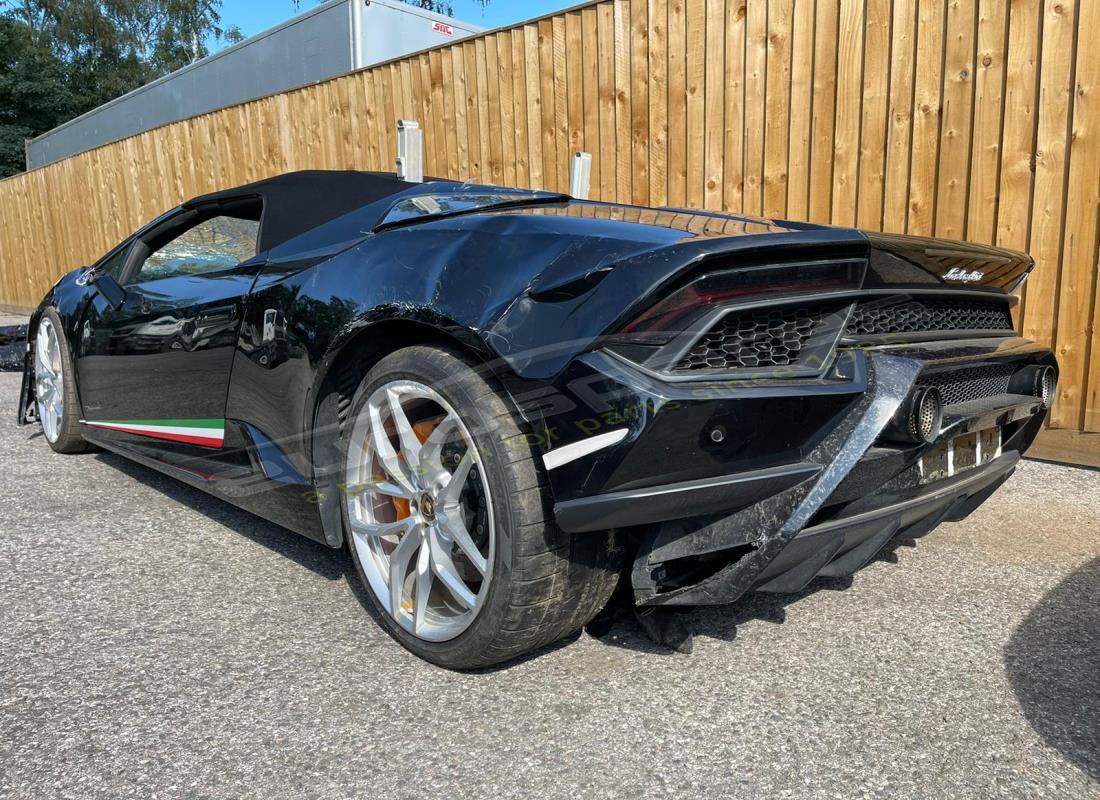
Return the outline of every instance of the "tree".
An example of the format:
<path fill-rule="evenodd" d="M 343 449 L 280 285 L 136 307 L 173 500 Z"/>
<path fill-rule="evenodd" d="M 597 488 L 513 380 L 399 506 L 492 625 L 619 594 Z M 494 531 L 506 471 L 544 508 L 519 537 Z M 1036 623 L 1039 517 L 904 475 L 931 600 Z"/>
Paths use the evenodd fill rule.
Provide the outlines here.
<path fill-rule="evenodd" d="M 208 54 L 208 41 L 217 44 L 236 42 L 244 37 L 235 26 L 224 26 L 220 16 L 221 0 L 0 0 L 0 172 L 2 176 L 23 170 L 23 138 L 32 137 Z"/>
<path fill-rule="evenodd" d="M 72 107 L 67 95 L 65 66 L 49 47 L 41 45 L 26 25 L 0 16 L 0 178 L 22 171 L 24 160 L 24 140 L 47 130 L 71 113 Z"/>

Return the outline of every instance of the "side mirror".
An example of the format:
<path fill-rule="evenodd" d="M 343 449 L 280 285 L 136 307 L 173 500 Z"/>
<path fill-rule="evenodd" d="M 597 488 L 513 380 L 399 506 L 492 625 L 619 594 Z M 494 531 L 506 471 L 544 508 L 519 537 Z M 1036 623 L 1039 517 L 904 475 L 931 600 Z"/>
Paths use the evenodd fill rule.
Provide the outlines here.
<path fill-rule="evenodd" d="M 104 299 L 113 310 L 117 311 L 122 307 L 127 295 L 126 291 L 114 278 L 107 274 L 98 274 L 94 267 L 88 269 L 77 278 L 77 284 L 82 285 L 93 285 L 96 290 Z"/>

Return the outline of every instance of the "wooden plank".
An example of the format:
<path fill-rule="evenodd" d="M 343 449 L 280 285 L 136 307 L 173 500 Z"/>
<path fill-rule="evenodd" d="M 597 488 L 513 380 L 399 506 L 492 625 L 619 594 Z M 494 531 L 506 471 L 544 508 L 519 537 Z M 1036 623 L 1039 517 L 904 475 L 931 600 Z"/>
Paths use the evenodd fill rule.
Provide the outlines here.
<path fill-rule="evenodd" d="M 686 15 L 687 54 L 686 63 L 686 143 L 685 158 L 687 206 L 691 208 L 702 208 L 704 200 L 705 160 L 705 89 L 706 35 L 705 0 L 686 0 Z"/>
<path fill-rule="evenodd" d="M 355 169 L 365 169 L 366 163 L 364 153 L 364 138 L 361 121 L 362 110 L 362 83 L 360 75 L 350 75 L 345 83 L 348 105 L 347 110 L 349 145 L 349 157 Z M 261 142 L 263 163 L 270 168 L 272 147 L 271 134 L 267 127 L 268 116 L 265 108 L 260 131 L 262 135 Z M 423 87 L 424 75 L 419 61 L 416 70 L 419 77 L 422 98 L 425 91 Z M 426 119 L 423 115 L 418 115 L 422 126 L 425 125 Z"/>
<path fill-rule="evenodd" d="M 768 23 L 767 90 L 767 115 L 765 133 L 763 212 L 766 217 L 785 217 L 788 183 L 789 144 L 792 38 L 794 6 L 793 0 L 773 0 L 769 8 Z"/>
<path fill-rule="evenodd" d="M 864 0 L 840 0 L 840 36 L 838 54 L 837 99 L 834 156 L 833 194 L 831 220 L 833 224 L 850 226 L 856 223 L 863 68 L 864 14 Z"/>
<path fill-rule="evenodd" d="M 610 2 L 597 6 L 598 53 L 600 154 L 599 152 L 600 182 L 599 200 L 612 201 L 616 200 L 616 116 L 614 8 Z"/>
<path fill-rule="evenodd" d="M 917 3 L 913 0 L 895 0 L 892 27 L 891 62 L 884 190 L 883 230 L 904 233 L 906 229 L 912 126 L 912 113 L 915 60 Z"/>
<path fill-rule="evenodd" d="M 560 16 L 553 18 L 553 67 L 554 120 L 556 151 L 555 161 L 556 167 L 556 183 L 562 191 L 569 191 L 569 161 L 571 154 L 569 142 L 567 72 L 565 33 L 565 17 Z"/>
<path fill-rule="evenodd" d="M 552 19 L 543 19 L 537 25 L 537 37 L 539 72 L 540 106 L 539 104 L 542 147 L 542 180 L 541 187 L 553 190 L 564 191 L 565 187 L 558 185 L 557 135 L 555 116 L 554 52 Z"/>
<path fill-rule="evenodd" d="M 996 233 L 995 228 L 998 203 L 999 173 L 1001 157 L 1001 135 L 1005 109 L 1003 105 L 1005 74 L 1005 45 L 1008 21 L 1007 5 L 1001 0 L 981 0 L 978 13 L 977 55 L 975 65 L 971 176 L 965 238 L 970 241 L 993 243 Z"/>
<path fill-rule="evenodd" d="M 499 62 L 498 40 L 496 36 L 484 37 L 485 64 L 486 78 L 484 103 L 487 108 L 487 128 L 483 131 L 488 142 L 489 174 L 491 182 L 502 186 L 505 182 L 504 166 L 502 113 L 505 102 L 501 81 L 501 72 Z"/>
<path fill-rule="evenodd" d="M 631 150 L 631 62 L 629 0 L 614 0 L 613 10 L 614 32 L 614 71 L 616 128 L 615 147 L 616 180 L 615 197 L 619 203 L 630 203 L 632 196 L 632 180 L 633 162 Z"/>
<path fill-rule="evenodd" d="M 410 120 L 417 121 L 418 115 L 417 94 L 413 77 L 413 59 L 403 59 L 399 65 L 403 95 L 400 107 L 400 118 Z"/>
<path fill-rule="evenodd" d="M 1071 79 L 1076 0 L 1046 0 L 1043 24 L 1040 90 L 1032 224 L 1029 251 L 1037 265 L 1029 278 L 1022 305 L 1023 331 L 1026 337 L 1051 346 L 1055 344 L 1057 288 L 1060 276 L 1060 254 L 1064 220 L 1067 137 L 1072 90 Z"/>
<path fill-rule="evenodd" d="M 948 3 L 942 120 L 934 231 L 937 236 L 952 239 L 962 239 L 965 234 L 969 181 L 972 113 L 974 100 L 974 39 L 976 13 L 974 0 L 952 0 Z"/>
<path fill-rule="evenodd" d="M 889 77 L 893 68 L 891 57 L 891 0 L 867 0 L 866 11 L 860 140 L 857 209 L 856 222 L 862 229 L 881 230 L 884 212 L 884 184 L 888 114 Z"/>
<path fill-rule="evenodd" d="M 583 105 L 583 149 L 592 154 L 593 158 L 590 196 L 594 198 L 601 196 L 600 174 L 602 157 L 600 140 L 600 54 L 598 50 L 597 13 L 595 7 L 589 6 L 580 11 L 581 27 L 581 78 Z"/>
<path fill-rule="evenodd" d="M 451 55 L 452 73 L 451 84 L 444 89 L 452 96 L 451 108 L 456 147 L 457 160 L 454 166 L 454 178 L 461 180 L 470 180 L 473 176 L 470 158 L 472 141 L 469 134 L 468 122 L 468 100 L 465 57 L 462 43 L 447 49 Z"/>
<path fill-rule="evenodd" d="M 1098 247 L 1096 261 L 1093 272 L 1096 283 L 1096 291 L 1093 303 L 1093 311 L 1090 320 L 1091 336 L 1088 363 L 1088 374 L 1085 391 L 1083 428 L 1087 431 L 1100 432 L 1100 366 L 1097 362 L 1100 357 L 1100 325 L 1097 318 L 1100 313 L 1100 247 Z M 1100 186 L 1096 191 L 1100 195 Z"/>
<path fill-rule="evenodd" d="M 647 146 L 648 154 L 648 202 L 656 207 L 668 203 L 668 125 L 667 116 L 668 94 L 668 67 L 667 36 L 668 14 L 667 0 L 648 0 L 647 18 L 649 97 L 647 122 L 649 138 Z"/>
<path fill-rule="evenodd" d="M 30 298 L 32 290 L 31 276 L 44 270 L 36 257 L 28 250 L 35 238 L 29 227 L 29 217 L 32 212 L 32 206 L 29 200 L 30 179 L 23 177 L 12 181 L 13 191 L 7 213 L 12 221 L 3 228 L 14 232 L 13 251 L 25 267 L 11 282 L 13 292 L 12 303 L 30 306 L 35 305 Z M 59 268 L 53 270 L 59 273 Z"/>
<path fill-rule="evenodd" d="M 928 0 L 919 4 L 917 41 L 916 80 L 914 96 L 912 143 L 909 195 L 908 232 L 917 235 L 932 235 L 934 219 L 942 85 L 944 33 L 944 6 L 942 0 Z"/>
<path fill-rule="evenodd" d="M 495 35 L 496 40 L 498 71 L 501 147 L 503 180 L 505 185 L 510 186 L 518 185 L 517 170 L 516 120 L 515 116 L 512 35 L 505 31 Z"/>
<path fill-rule="evenodd" d="M 538 46 L 538 26 L 534 24 L 524 25 L 522 41 L 526 83 L 525 110 L 527 119 L 529 184 L 530 188 L 540 189 L 546 187 L 543 169 L 543 122 L 542 113 L 543 99 L 541 95 L 540 64 L 540 56 Z M 517 105 L 517 117 L 521 107 Z"/>
<path fill-rule="evenodd" d="M 792 19 L 791 48 L 791 82 L 787 192 L 785 200 L 785 216 L 792 219 L 806 220 L 808 215 L 810 188 L 810 163 L 813 108 L 814 24 L 815 0 L 795 0 Z"/>
<path fill-rule="evenodd" d="M 382 91 L 382 107 L 380 116 L 381 128 L 381 161 L 377 168 L 381 169 L 391 169 L 396 155 L 396 124 L 394 80 L 394 72 L 393 65 L 385 65 L 378 70 L 381 79 Z M 305 119 L 312 120 L 321 118 L 313 109 L 304 115 Z M 311 141 L 313 137 L 312 124 L 307 128 L 305 134 Z M 304 95 L 312 97 L 316 94 L 312 92 L 303 92 Z M 317 162 L 311 159 L 310 166 L 316 166 Z"/>
<path fill-rule="evenodd" d="M 441 177 L 461 180 L 462 174 L 458 137 L 458 128 L 454 76 L 454 60 L 452 47 L 441 50 L 441 67 L 440 88 L 442 99 L 442 125 L 445 135 L 445 158 Z"/>
<path fill-rule="evenodd" d="M 757 0 L 748 0 L 746 16 L 746 35 L 744 117 L 745 122 L 743 182 L 743 212 L 753 215 L 761 215 L 763 210 L 764 130 L 767 118 L 766 95 L 767 53 L 767 5 Z"/>
<path fill-rule="evenodd" d="M 474 97 L 477 113 L 477 129 L 479 145 L 479 175 L 481 180 L 488 183 L 500 182 L 493 177 L 491 163 L 491 142 L 496 131 L 490 128 L 489 109 L 490 102 L 489 79 L 489 69 L 485 37 L 480 37 L 472 42 L 476 80 Z"/>
<path fill-rule="evenodd" d="M 461 45 L 465 75 L 465 91 L 466 129 L 468 144 L 469 172 L 468 177 L 475 180 L 485 180 L 483 173 L 482 147 L 484 140 L 481 134 L 480 111 L 478 105 L 478 69 L 474 42 L 468 41 Z"/>
<path fill-rule="evenodd" d="M 25 304 L 29 308 L 30 302 L 24 300 L 21 292 L 16 289 L 15 282 L 17 277 L 28 273 L 26 262 L 21 260 L 11 248 L 15 213 L 17 207 L 13 192 L 14 187 L 20 185 L 10 181 L 0 181 L 0 308 L 7 311 Z M 24 269 L 14 268 L 17 264 Z"/>
<path fill-rule="evenodd" d="M 513 75 L 513 104 L 515 135 L 515 150 L 516 184 L 521 187 L 529 187 L 533 186 L 531 174 L 531 150 L 528 121 L 529 119 L 527 90 L 528 82 L 526 74 L 527 68 L 527 60 L 525 54 L 525 32 L 522 27 L 511 30 Z"/>
<path fill-rule="evenodd" d="M 741 212 L 743 205 L 744 169 L 745 87 L 745 46 L 746 0 L 728 0 L 726 4 L 724 78 L 725 113 L 723 155 L 722 199 L 723 209 L 730 212 Z"/>
<path fill-rule="evenodd" d="M 723 203 L 723 192 L 725 129 L 725 102 L 724 97 L 726 21 L 726 0 L 707 0 L 705 7 L 705 84 L 700 96 L 704 97 L 703 186 L 702 207 L 712 210 L 721 210 Z"/>
<path fill-rule="evenodd" d="M 1019 0 L 1011 5 L 1006 63 L 1004 110 L 996 233 L 996 243 L 1000 246 L 1021 250 L 1027 249 L 1033 180 L 1032 162 L 1036 127 L 1040 17 L 1042 13 L 1042 0 Z"/>
<path fill-rule="evenodd" d="M 815 30 L 816 34 L 813 77 L 814 95 L 810 165 L 810 178 L 809 221 L 826 224 L 831 220 L 833 176 L 833 154 L 834 148 L 839 16 L 839 0 L 817 0 Z"/>
<path fill-rule="evenodd" d="M 566 148 L 568 157 L 593 145 L 585 140 L 585 87 L 582 17 L 581 12 L 573 12 L 565 16 L 565 61 L 566 99 Z"/>
<path fill-rule="evenodd" d="M 355 155 L 356 144 L 354 138 L 355 123 L 352 117 L 351 85 L 353 78 L 348 76 L 335 83 L 337 112 L 340 123 L 336 131 L 342 167 L 346 169 L 356 169 L 359 165 Z M 408 73 L 411 94 L 416 95 L 419 82 L 419 64 L 414 70 L 410 63 Z M 410 109 L 410 117 L 416 119 L 419 115 Z M 251 163 L 262 164 L 261 158 L 257 157 Z M 253 129 L 249 124 L 248 129 Z"/>
<path fill-rule="evenodd" d="M 218 171 L 219 182 L 228 179 L 228 186 L 238 182 L 235 175 L 231 178 L 235 161 L 228 149 L 229 137 L 226 121 L 230 109 L 215 112 L 216 147 L 220 163 Z M 309 142 L 311 163 L 321 168 L 329 167 L 334 157 L 335 141 L 333 125 L 325 125 L 322 131 L 314 129 L 311 141 Z M 329 119 L 331 102 L 328 96 L 331 83 L 317 85 L 313 91 L 303 93 L 309 112 L 309 119 Z M 392 67 L 389 73 L 393 95 L 390 103 L 396 116 L 397 99 L 400 95 L 400 89 L 398 85 L 398 70 Z"/>
<path fill-rule="evenodd" d="M 1068 158 L 1067 199 L 1061 260 L 1062 277 L 1057 298 L 1056 353 L 1060 368 L 1059 387 L 1049 420 L 1052 427 L 1082 429 L 1086 420 L 1086 400 L 1090 369 L 1094 370 L 1100 353 L 1092 350 L 1091 327 L 1094 322 L 1098 275 L 1097 264 L 1100 206 L 1100 56 L 1080 38 L 1083 33 L 1100 31 L 1100 2 L 1084 2 L 1079 7 L 1080 20 L 1072 96 L 1072 125 Z"/>
<path fill-rule="evenodd" d="M 446 177 L 450 168 L 449 154 L 450 150 L 448 130 L 452 123 L 452 118 L 448 117 L 445 99 L 443 62 L 441 50 L 433 50 L 429 55 L 429 67 L 431 78 L 431 102 L 433 135 L 431 144 L 426 142 L 426 146 L 431 146 L 435 155 L 436 169 L 435 176 Z"/>
<path fill-rule="evenodd" d="M 668 206 L 682 207 L 687 204 L 687 182 L 686 178 L 687 146 L 687 37 L 685 0 L 668 0 L 668 101 L 667 114 L 668 136 L 668 160 L 667 164 L 668 184 Z"/>
<path fill-rule="evenodd" d="M 631 96 L 630 135 L 632 188 L 630 201 L 638 205 L 648 205 L 650 200 L 649 153 L 650 134 L 649 127 L 650 103 L 649 64 L 649 20 L 646 0 L 633 0 L 629 3 Z"/>

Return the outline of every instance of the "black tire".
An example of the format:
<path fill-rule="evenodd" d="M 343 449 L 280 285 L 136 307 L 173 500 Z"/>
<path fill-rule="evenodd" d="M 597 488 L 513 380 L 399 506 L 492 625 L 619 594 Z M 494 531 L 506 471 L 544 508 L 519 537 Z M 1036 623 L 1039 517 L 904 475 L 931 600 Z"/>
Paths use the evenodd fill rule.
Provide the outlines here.
<path fill-rule="evenodd" d="M 371 589 L 349 535 L 345 536 L 356 571 L 389 634 L 409 650 L 427 661 L 451 669 L 481 668 L 525 654 L 577 632 L 605 606 L 617 583 L 623 553 L 610 533 L 567 534 L 555 525 L 545 472 L 501 387 L 490 375 L 478 373 L 462 355 L 443 347 L 415 346 L 387 355 L 366 374 L 354 396 L 340 450 L 345 464 L 351 425 L 375 389 L 391 381 L 403 379 L 421 382 L 442 395 L 466 424 L 484 461 L 496 522 L 496 549 L 491 582 L 482 608 L 467 629 L 447 642 L 428 642 L 399 627 Z M 346 504 L 341 503 L 345 532 L 349 530 Z"/>
<path fill-rule="evenodd" d="M 95 448 L 84 440 L 80 432 L 80 409 L 71 354 L 60 316 L 53 307 L 47 307 L 38 321 L 39 327 L 47 318 L 58 338 L 62 366 L 63 404 L 61 419 L 56 440 L 51 442 L 48 436 L 43 436 L 51 448 L 57 453 L 66 454 L 85 453 Z M 38 330 L 36 326 L 35 335 L 31 339 L 31 347 L 35 346 Z"/>

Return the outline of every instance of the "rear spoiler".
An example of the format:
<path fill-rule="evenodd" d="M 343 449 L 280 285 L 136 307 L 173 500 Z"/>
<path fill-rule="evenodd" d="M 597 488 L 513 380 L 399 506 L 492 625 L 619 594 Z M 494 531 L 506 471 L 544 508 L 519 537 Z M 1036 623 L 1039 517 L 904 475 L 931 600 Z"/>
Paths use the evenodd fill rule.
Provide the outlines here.
<path fill-rule="evenodd" d="M 866 288 L 916 287 L 935 288 L 930 284 L 940 284 L 946 288 L 961 289 L 985 289 L 1007 294 L 1016 290 L 1034 267 L 1034 260 L 1024 253 L 997 247 L 932 238 L 867 232 L 871 248 Z"/>

